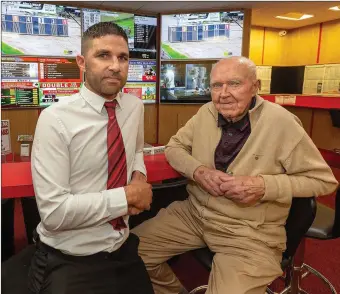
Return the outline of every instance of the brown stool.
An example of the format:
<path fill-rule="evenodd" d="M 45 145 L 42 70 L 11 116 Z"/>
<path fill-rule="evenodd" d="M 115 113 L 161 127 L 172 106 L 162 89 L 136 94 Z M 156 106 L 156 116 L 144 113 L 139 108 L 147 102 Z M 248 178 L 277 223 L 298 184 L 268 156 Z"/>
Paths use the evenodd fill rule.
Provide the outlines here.
<path fill-rule="evenodd" d="M 335 210 L 328 207 L 322 204 L 318 203 L 316 216 L 313 223 L 307 232 L 305 237 L 314 239 L 325 240 L 329 240 L 334 239 L 340 237 L 340 188 L 338 188 L 336 195 L 336 201 Z M 299 250 L 299 257 L 298 264 L 295 271 L 297 276 L 296 283 L 292 286 L 294 286 L 295 292 L 290 293 L 308 293 L 300 288 L 301 280 L 311 274 L 313 274 L 322 280 L 329 289 L 331 293 L 336 294 L 337 292 L 334 287 L 325 276 L 315 269 L 309 265 L 304 263 L 303 261 L 305 245 L 305 240 L 304 238 L 300 245 Z"/>

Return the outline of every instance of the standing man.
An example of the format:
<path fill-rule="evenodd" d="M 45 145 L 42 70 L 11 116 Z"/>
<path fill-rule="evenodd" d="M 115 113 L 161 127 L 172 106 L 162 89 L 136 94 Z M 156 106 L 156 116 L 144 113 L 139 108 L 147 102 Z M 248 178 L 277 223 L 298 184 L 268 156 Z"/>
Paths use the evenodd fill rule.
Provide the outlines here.
<path fill-rule="evenodd" d="M 258 83 L 255 64 L 245 57 L 231 57 L 219 61 L 212 70 L 210 79 L 212 102 L 203 105 L 195 115 L 170 139 L 165 151 L 169 163 L 179 172 L 189 179 L 187 187 L 189 195 L 188 200 L 174 203 L 159 212 L 157 216 L 136 227 L 134 231 L 140 238 L 139 252 L 145 263 L 156 294 L 170 294 L 187 293 L 166 262 L 171 257 L 187 251 L 207 246 L 215 253 L 210 276 L 207 294 L 264 294 L 267 285 L 282 273 L 280 264 L 286 243 L 285 223 L 289 213 L 292 197 L 307 197 L 325 195 L 333 192 L 338 184 L 331 170 L 310 138 L 303 128 L 299 119 L 279 105 L 266 101 L 257 95 Z"/>
<path fill-rule="evenodd" d="M 77 56 L 77 63 L 81 70 L 85 72 L 85 83 L 80 92 L 51 106 L 43 111 L 38 120 L 32 152 L 32 177 L 41 221 L 37 228 L 38 235 L 37 250 L 32 260 L 29 275 L 29 288 L 32 293 L 55 294 L 116 294 L 153 293 L 150 281 L 144 265 L 137 252 L 139 240 L 134 234 L 129 235 L 128 215 L 134 215 L 150 208 L 152 197 L 151 187 L 146 181 L 146 171 L 143 159 L 144 133 L 144 110 L 142 101 L 132 95 L 119 93 L 127 81 L 129 53 L 127 36 L 122 28 L 112 22 L 102 22 L 92 26 L 83 34 L 81 49 L 82 55 Z"/>

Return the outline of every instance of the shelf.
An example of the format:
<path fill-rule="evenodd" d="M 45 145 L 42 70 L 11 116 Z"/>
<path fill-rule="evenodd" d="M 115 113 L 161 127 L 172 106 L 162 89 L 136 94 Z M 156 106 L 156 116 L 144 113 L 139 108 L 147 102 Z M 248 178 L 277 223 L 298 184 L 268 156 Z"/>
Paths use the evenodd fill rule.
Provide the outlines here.
<path fill-rule="evenodd" d="M 277 98 L 280 97 L 287 98 L 287 102 L 281 103 L 276 103 L 283 106 L 304 107 L 310 108 L 325 109 L 340 109 L 340 96 L 316 96 L 300 95 L 278 94 L 274 95 L 273 94 L 269 95 L 261 95 L 264 99 L 273 102 L 274 104 L 276 100 L 283 100 Z M 289 100 L 293 100 L 288 98 L 290 97 L 296 97 L 295 102 L 296 103 L 289 103 Z"/>

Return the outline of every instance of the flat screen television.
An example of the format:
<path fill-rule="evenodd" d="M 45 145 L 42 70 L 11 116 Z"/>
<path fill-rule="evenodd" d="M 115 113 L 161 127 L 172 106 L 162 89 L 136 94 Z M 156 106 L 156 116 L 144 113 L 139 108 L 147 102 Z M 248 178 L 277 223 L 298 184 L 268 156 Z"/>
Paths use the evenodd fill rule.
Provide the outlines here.
<path fill-rule="evenodd" d="M 302 94 L 303 90 L 304 74 L 305 70 L 305 66 L 272 66 L 271 80 L 270 87 L 270 94 Z"/>
<path fill-rule="evenodd" d="M 161 64 L 160 81 L 160 99 L 162 103 L 204 103 L 211 100 L 210 91 L 210 73 L 212 68 L 216 61 L 203 61 L 201 62 L 192 62 L 188 63 L 178 62 L 164 62 Z"/>
<path fill-rule="evenodd" d="M 33 2 L 4 2 L 1 3 L 2 7 L 1 18 L 2 16 L 1 27 L 2 31 L 1 35 L 2 39 L 1 49 L 3 55 L 55 56 L 74 57 L 80 52 L 81 40 L 81 14 L 79 8 L 48 4 L 44 4 Z"/>
<path fill-rule="evenodd" d="M 127 33 L 130 53 L 130 58 L 149 59 L 156 59 L 156 38 L 157 18 L 153 16 L 145 16 L 128 13 L 99 10 L 89 9 L 83 9 L 83 24 L 82 28 L 83 32 L 91 26 L 99 22 L 106 22 L 113 21 L 122 27 L 125 31 Z"/>
<path fill-rule="evenodd" d="M 242 52 L 243 24 L 244 13 L 241 11 L 233 11 L 229 12 L 216 12 L 164 15 L 161 16 L 161 60 L 176 59 L 217 59 L 232 56 L 240 56 Z"/>
<path fill-rule="evenodd" d="M 335 127 L 340 128 L 340 109 L 331 109 L 329 110 L 332 122 L 333 127 Z"/>

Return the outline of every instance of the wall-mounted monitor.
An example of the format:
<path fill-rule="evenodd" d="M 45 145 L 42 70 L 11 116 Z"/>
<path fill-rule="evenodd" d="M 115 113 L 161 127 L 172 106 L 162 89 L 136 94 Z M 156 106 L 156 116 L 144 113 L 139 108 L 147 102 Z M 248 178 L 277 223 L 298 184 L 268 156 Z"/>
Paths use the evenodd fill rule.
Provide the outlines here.
<path fill-rule="evenodd" d="M 244 13 L 241 11 L 234 11 L 230 12 L 220 12 L 200 13 L 184 14 L 162 15 L 161 20 L 161 59 L 218 59 L 233 56 L 240 56 L 242 52 L 243 24 Z"/>
<path fill-rule="evenodd" d="M 303 88 L 304 76 L 305 70 L 305 66 L 272 66 L 271 80 L 270 87 L 270 94 L 302 94 Z"/>
<path fill-rule="evenodd" d="M 156 59 L 156 38 L 157 18 L 153 16 L 142 16 L 129 13 L 117 12 L 89 9 L 83 9 L 83 31 L 85 31 L 91 26 L 99 22 L 114 22 L 121 26 L 125 31 L 128 37 L 129 49 L 131 58 L 150 59 Z"/>
<path fill-rule="evenodd" d="M 329 110 L 332 122 L 333 127 L 335 127 L 340 128 L 340 109 L 331 109 Z"/>
<path fill-rule="evenodd" d="M 192 62 L 188 63 L 178 62 L 163 62 L 161 66 L 160 81 L 160 100 L 164 103 L 203 103 L 211 100 L 210 91 L 210 73 L 212 68 L 216 61 L 203 61 L 201 62 Z"/>
<path fill-rule="evenodd" d="M 2 94 L 1 101 L 2 107 L 43 106 L 47 106 L 54 102 L 58 102 L 61 96 L 67 96 L 78 92 L 82 80 L 81 73 L 76 63 L 75 59 L 69 58 L 51 58 L 29 57 L 3 57 L 1 64 L 1 74 L 2 78 L 1 89 Z"/>
<path fill-rule="evenodd" d="M 1 27 L 2 31 L 1 35 L 2 39 L 1 48 L 3 55 L 55 56 L 75 56 L 80 53 L 81 37 L 81 15 L 79 9 L 71 7 L 49 4 L 44 4 L 32 2 L 2 2 L 1 23 Z"/>

